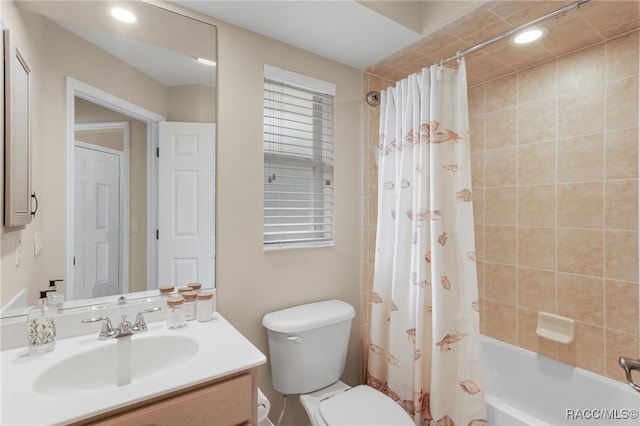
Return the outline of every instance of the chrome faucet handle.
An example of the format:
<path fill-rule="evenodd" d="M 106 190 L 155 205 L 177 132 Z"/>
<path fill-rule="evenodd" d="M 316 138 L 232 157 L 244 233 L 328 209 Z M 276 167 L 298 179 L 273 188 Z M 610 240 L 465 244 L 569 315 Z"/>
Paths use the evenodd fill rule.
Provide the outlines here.
<path fill-rule="evenodd" d="M 132 332 L 135 333 L 144 332 L 148 328 L 144 319 L 144 314 L 149 313 L 156 312 L 162 309 L 159 307 L 153 307 L 155 308 L 144 309 L 138 312 L 137 317 L 136 315 L 136 320 L 132 328 Z"/>
<path fill-rule="evenodd" d="M 619 357 L 618 361 L 620 366 L 624 369 L 626 377 L 628 383 L 632 388 L 638 392 L 640 392 L 640 384 L 636 383 L 633 379 L 631 373 L 632 370 L 640 371 L 640 359 L 637 360 L 629 358 L 623 357 Z"/>
<path fill-rule="evenodd" d="M 98 337 L 99 340 L 103 340 L 115 337 L 118 335 L 118 331 L 114 330 L 112 326 L 111 321 L 109 317 L 99 317 L 95 318 L 85 319 L 80 322 L 85 323 L 91 323 L 96 322 L 103 321 L 103 325 Z"/>
<path fill-rule="evenodd" d="M 132 326 L 130 322 L 126 319 L 127 315 L 121 315 L 122 320 L 117 329 L 119 336 L 124 336 L 132 334 Z"/>

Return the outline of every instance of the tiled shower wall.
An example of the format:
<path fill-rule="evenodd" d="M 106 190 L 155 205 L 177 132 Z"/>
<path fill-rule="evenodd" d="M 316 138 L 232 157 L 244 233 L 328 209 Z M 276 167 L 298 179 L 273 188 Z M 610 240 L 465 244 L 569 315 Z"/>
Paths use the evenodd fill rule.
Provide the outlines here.
<path fill-rule="evenodd" d="M 639 35 L 637 31 L 570 55 L 469 88 L 473 189 L 479 293 L 481 300 L 481 331 L 487 335 L 618 380 L 623 380 L 622 370 L 617 364 L 618 355 L 640 358 L 638 280 L 638 101 Z M 378 108 L 369 108 L 365 183 L 368 189 L 365 193 L 363 288 L 363 353 L 367 354 L 368 316 L 375 246 L 376 176 L 375 158 L 378 141 Z M 568 345 L 551 342 L 535 335 L 537 314 L 540 310 L 572 318 L 577 322 L 575 340 Z M 365 81 L 367 91 L 383 89 L 393 83 L 368 75 Z"/>

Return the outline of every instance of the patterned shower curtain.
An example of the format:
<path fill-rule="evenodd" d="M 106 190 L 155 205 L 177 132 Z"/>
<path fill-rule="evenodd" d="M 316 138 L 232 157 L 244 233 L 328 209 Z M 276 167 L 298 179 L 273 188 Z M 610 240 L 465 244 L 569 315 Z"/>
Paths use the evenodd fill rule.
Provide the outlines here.
<path fill-rule="evenodd" d="M 417 425 L 486 425 L 479 333 L 479 322 L 471 182 L 466 75 L 464 60 L 460 60 L 457 71 L 436 64 L 408 77 L 381 93 L 377 236 L 371 309 L 370 342 L 367 370 L 367 384 L 383 392 L 401 404 L 413 417 Z"/>

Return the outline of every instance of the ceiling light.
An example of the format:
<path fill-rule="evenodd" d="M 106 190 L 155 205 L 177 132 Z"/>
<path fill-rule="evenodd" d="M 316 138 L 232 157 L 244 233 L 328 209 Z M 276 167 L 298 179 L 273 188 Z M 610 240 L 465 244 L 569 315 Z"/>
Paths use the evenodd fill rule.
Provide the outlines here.
<path fill-rule="evenodd" d="M 137 17 L 131 12 L 125 9 L 121 8 L 113 8 L 109 11 L 112 16 L 112 17 L 122 22 L 127 23 L 133 23 L 137 21 Z"/>
<path fill-rule="evenodd" d="M 209 66 L 216 66 L 216 62 L 215 61 L 199 57 L 196 60 L 200 63 Z"/>
<path fill-rule="evenodd" d="M 548 29 L 543 26 L 529 28 L 520 32 L 516 34 L 509 40 L 512 45 L 517 45 L 528 44 L 540 39 L 548 34 Z"/>

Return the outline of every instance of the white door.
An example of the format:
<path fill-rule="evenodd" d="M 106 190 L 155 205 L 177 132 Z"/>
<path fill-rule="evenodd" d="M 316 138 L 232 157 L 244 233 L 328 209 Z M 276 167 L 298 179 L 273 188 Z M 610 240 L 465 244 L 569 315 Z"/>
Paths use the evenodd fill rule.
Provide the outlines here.
<path fill-rule="evenodd" d="M 120 181 L 122 153 L 78 142 L 75 146 L 74 225 L 74 263 L 73 300 L 120 294 Z"/>
<path fill-rule="evenodd" d="M 207 123 L 189 123 L 161 122 L 159 128 L 159 157 L 158 218 L 159 227 L 158 244 L 158 285 L 169 285 L 182 286 L 191 282 L 200 282 L 205 287 L 212 287 L 214 283 L 215 241 L 214 229 L 215 219 L 215 125 Z"/>

